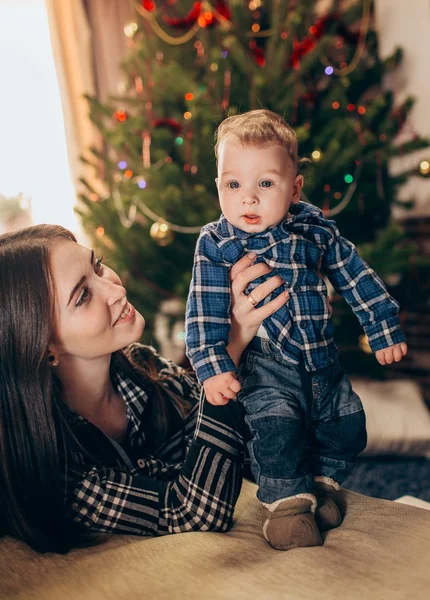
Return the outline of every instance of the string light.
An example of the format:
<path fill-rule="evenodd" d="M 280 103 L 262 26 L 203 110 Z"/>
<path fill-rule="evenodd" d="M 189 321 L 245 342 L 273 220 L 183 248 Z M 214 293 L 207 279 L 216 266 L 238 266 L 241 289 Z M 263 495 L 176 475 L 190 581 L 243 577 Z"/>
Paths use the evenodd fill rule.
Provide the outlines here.
<path fill-rule="evenodd" d="M 96 234 L 98 237 L 102 237 L 104 235 L 105 231 L 103 227 L 102 226 L 98 226 L 96 230 Z"/>
<path fill-rule="evenodd" d="M 346 174 L 344 177 L 344 181 L 349 184 L 353 182 L 353 176 L 350 174 Z"/>
<path fill-rule="evenodd" d="M 313 160 L 316 162 L 318 162 L 321 158 L 321 152 L 318 150 L 314 150 L 311 155 Z"/>
<path fill-rule="evenodd" d="M 115 114 L 115 118 L 120 122 L 124 122 L 127 118 L 127 115 L 125 111 L 121 109 L 119 109 L 113 114 Z"/>
<path fill-rule="evenodd" d="M 327 66 L 324 71 L 325 71 L 326 76 L 327 75 L 332 75 L 334 71 L 333 67 L 331 66 Z"/>
<path fill-rule="evenodd" d="M 420 172 L 422 175 L 426 175 L 430 174 L 430 162 L 427 160 L 422 160 L 419 167 Z"/>
<path fill-rule="evenodd" d="M 332 104 L 332 108 L 335 110 L 339 109 L 340 106 L 339 102 L 335 101 Z"/>
<path fill-rule="evenodd" d="M 138 29 L 138 27 L 137 23 L 133 22 L 130 22 L 124 26 L 124 31 L 125 35 L 129 38 L 133 38 L 133 37 Z"/>
<path fill-rule="evenodd" d="M 175 138 L 175 141 L 176 145 L 182 145 L 184 141 L 182 137 L 179 136 Z"/>
<path fill-rule="evenodd" d="M 184 118 L 187 120 L 188 120 L 192 117 L 192 113 L 190 111 L 186 111 L 184 114 Z"/>
<path fill-rule="evenodd" d="M 184 96 L 187 101 L 192 101 L 194 99 L 194 95 L 190 92 L 189 92 L 184 95 L 186 96 Z"/>
<path fill-rule="evenodd" d="M 118 167 L 123 170 L 127 168 L 127 162 L 125 161 L 121 161 L 118 163 Z"/>

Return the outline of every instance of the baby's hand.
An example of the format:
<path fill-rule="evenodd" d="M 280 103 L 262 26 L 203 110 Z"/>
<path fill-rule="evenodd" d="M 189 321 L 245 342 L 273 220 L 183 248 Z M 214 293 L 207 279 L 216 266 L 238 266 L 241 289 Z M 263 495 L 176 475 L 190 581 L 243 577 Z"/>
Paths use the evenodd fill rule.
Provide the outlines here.
<path fill-rule="evenodd" d="M 203 382 L 204 391 L 208 402 L 214 405 L 224 405 L 228 403 L 230 399 L 236 399 L 236 394 L 241 390 L 241 385 L 233 372 L 226 372 L 209 378 Z"/>
<path fill-rule="evenodd" d="M 386 348 L 376 351 L 375 354 L 376 358 L 381 365 L 385 365 L 393 363 L 393 361 L 398 362 L 404 357 L 407 353 L 408 348 L 406 343 L 402 342 Z"/>

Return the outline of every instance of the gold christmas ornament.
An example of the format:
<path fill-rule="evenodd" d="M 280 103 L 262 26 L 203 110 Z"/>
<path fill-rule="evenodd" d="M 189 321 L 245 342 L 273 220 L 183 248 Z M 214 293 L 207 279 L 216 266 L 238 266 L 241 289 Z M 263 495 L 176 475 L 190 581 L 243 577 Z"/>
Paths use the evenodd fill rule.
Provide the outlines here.
<path fill-rule="evenodd" d="M 174 238 L 174 234 L 167 223 L 159 221 L 153 223 L 150 229 L 150 236 L 158 245 L 163 247 L 168 245 L 172 242 Z"/>

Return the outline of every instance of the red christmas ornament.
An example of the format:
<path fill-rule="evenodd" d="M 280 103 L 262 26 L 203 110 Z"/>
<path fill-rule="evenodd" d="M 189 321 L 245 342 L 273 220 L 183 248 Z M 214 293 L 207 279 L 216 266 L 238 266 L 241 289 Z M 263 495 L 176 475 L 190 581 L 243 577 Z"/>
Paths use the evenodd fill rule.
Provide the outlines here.
<path fill-rule="evenodd" d="M 262 48 L 258 47 L 252 47 L 251 50 L 253 57 L 255 61 L 259 67 L 264 67 L 266 63 L 264 51 Z"/>
<path fill-rule="evenodd" d="M 171 131 L 177 135 L 182 132 L 182 126 L 176 119 L 172 118 L 161 118 L 153 120 L 153 124 L 154 128 L 161 127 L 166 127 L 170 129 Z"/>
<path fill-rule="evenodd" d="M 144 9 L 150 12 L 154 11 L 156 7 L 156 3 L 151 0 L 142 0 L 142 5 Z"/>

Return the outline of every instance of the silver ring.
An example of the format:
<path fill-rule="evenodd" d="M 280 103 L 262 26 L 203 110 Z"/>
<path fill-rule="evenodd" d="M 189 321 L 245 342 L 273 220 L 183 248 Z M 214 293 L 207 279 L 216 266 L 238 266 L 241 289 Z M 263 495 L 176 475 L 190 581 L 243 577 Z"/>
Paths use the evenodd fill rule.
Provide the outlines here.
<path fill-rule="evenodd" d="M 254 307 L 258 304 L 252 296 L 250 292 L 247 296 L 248 301 L 250 302 L 253 307 Z"/>

